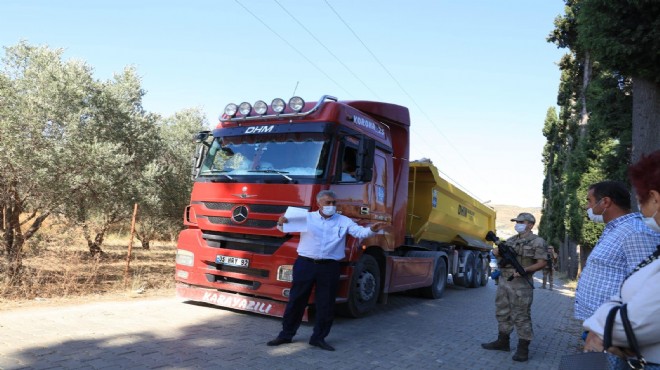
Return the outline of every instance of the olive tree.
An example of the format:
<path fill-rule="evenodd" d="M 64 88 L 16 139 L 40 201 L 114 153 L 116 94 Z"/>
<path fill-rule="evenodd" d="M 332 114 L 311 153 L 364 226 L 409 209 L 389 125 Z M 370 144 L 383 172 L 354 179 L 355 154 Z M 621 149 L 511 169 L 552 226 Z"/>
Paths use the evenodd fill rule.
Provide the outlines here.
<path fill-rule="evenodd" d="M 172 116 L 159 120 L 158 125 L 160 141 L 155 159 L 144 169 L 139 192 L 140 199 L 136 232 L 138 238 L 142 244 L 143 248 L 148 249 L 150 241 L 156 237 L 173 236 L 181 229 L 184 209 L 189 200 L 192 183 L 190 176 L 190 157 L 194 149 L 193 135 L 208 126 L 204 115 L 199 109 L 188 109 L 176 113 Z"/>

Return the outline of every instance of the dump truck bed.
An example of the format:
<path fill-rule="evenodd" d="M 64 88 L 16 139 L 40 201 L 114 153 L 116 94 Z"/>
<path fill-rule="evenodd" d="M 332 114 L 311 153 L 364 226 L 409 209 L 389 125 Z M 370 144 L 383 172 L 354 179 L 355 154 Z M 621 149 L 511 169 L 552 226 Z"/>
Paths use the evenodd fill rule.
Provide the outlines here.
<path fill-rule="evenodd" d="M 495 230 L 495 210 L 483 204 L 440 176 L 437 168 L 428 160 L 412 161 L 409 168 L 408 208 L 406 226 L 407 234 L 412 236 L 417 244 L 423 240 L 460 245 L 469 249 L 488 250 L 492 249 L 492 244 L 484 239 L 489 230 Z"/>

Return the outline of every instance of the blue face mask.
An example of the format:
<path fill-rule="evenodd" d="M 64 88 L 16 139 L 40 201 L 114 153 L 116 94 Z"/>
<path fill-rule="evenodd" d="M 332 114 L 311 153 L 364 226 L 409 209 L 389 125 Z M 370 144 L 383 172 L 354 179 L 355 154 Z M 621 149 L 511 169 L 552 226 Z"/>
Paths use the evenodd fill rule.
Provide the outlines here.
<path fill-rule="evenodd" d="M 516 223 L 514 227 L 515 231 L 519 233 L 524 233 L 526 230 L 527 225 L 524 223 Z"/>

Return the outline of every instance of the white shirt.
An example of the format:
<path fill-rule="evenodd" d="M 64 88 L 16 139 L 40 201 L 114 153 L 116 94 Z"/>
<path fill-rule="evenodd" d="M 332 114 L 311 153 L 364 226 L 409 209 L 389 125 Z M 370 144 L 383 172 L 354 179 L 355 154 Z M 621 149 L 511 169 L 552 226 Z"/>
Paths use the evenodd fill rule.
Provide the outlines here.
<path fill-rule="evenodd" d="M 613 306 L 627 303 L 629 318 L 642 354 L 648 362 L 660 363 L 660 258 L 631 275 L 622 285 L 620 297 L 614 296 L 611 301 L 605 303 L 590 317 L 582 324 L 586 330 L 593 331 L 602 338 L 607 314 Z M 619 313 L 617 315 L 613 326 L 612 341 L 615 346 L 629 347 Z"/>
<path fill-rule="evenodd" d="M 348 217 L 339 214 L 335 214 L 329 218 L 325 218 L 317 211 L 307 213 L 307 232 L 300 232 L 300 240 L 297 251 L 300 256 L 316 259 L 329 259 L 340 260 L 345 257 L 345 245 L 346 235 L 349 234 L 356 238 L 361 239 L 375 235 L 370 228 L 360 226 Z"/>

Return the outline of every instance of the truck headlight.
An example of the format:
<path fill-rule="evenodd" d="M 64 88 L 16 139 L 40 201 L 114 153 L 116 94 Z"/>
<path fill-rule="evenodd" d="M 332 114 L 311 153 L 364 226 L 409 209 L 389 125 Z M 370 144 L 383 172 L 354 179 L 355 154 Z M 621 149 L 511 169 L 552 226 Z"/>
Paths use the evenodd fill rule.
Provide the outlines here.
<path fill-rule="evenodd" d="M 296 97 L 292 97 L 289 101 L 289 107 L 294 111 L 297 113 L 301 111 L 304 107 L 305 102 L 302 98 L 295 96 Z"/>
<path fill-rule="evenodd" d="M 188 279 L 189 277 L 189 272 L 182 270 L 178 270 L 177 268 L 176 273 L 176 277 L 183 279 Z"/>
<path fill-rule="evenodd" d="M 272 101 L 271 106 L 271 108 L 274 112 L 278 114 L 283 112 L 285 110 L 286 104 L 284 100 L 280 98 L 276 98 Z"/>
<path fill-rule="evenodd" d="M 264 101 L 260 100 L 256 102 L 255 102 L 253 106 L 254 109 L 257 114 L 262 115 L 266 114 L 268 109 L 268 107 L 266 103 Z"/>
<path fill-rule="evenodd" d="M 224 112 L 228 117 L 234 117 L 236 114 L 238 110 L 238 106 L 232 102 L 225 107 Z"/>
<path fill-rule="evenodd" d="M 176 256 L 176 263 L 181 265 L 188 266 L 193 266 L 194 264 L 194 253 L 187 250 L 179 249 L 177 249 Z"/>
<path fill-rule="evenodd" d="M 282 265 L 278 267 L 277 275 L 277 279 L 278 281 L 291 282 L 293 273 L 292 270 L 293 269 L 293 265 Z"/>

